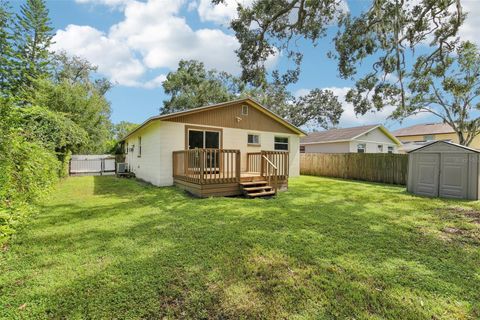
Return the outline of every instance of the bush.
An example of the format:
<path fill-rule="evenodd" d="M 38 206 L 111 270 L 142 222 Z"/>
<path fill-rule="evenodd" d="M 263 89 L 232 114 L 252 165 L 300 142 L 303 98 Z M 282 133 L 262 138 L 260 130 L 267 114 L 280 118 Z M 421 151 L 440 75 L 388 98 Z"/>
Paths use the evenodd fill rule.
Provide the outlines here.
<path fill-rule="evenodd" d="M 12 147 L 7 157 L 4 157 L 0 163 L 0 172 L 2 184 L 0 186 L 0 244 L 10 237 L 22 221 L 36 210 L 35 204 L 46 195 L 47 195 L 58 179 L 58 173 L 60 169 L 59 162 L 53 153 L 34 143 L 28 142 L 19 137 L 15 137 L 10 143 Z"/>
<path fill-rule="evenodd" d="M 57 181 L 60 168 L 56 155 L 40 143 L 27 141 L 17 125 L 19 121 L 15 108 L 7 101 L 1 99 L 0 108 L 0 244 L 4 243 L 15 231 L 19 224 L 29 215 L 36 211 L 35 203 L 46 195 Z"/>

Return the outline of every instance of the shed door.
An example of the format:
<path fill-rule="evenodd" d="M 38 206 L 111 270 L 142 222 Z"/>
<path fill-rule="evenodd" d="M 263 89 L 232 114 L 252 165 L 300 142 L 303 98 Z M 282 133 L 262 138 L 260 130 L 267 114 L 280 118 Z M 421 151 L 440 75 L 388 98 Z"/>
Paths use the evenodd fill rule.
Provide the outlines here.
<path fill-rule="evenodd" d="M 467 198 L 468 182 L 468 154 L 442 154 L 440 180 L 440 189 L 439 193 L 440 197 L 455 198 Z"/>
<path fill-rule="evenodd" d="M 440 159 L 440 154 L 426 154 L 418 153 L 416 155 L 417 159 L 417 163 L 415 173 L 416 184 L 415 185 L 415 193 L 421 195 L 429 196 L 433 197 L 437 197 L 439 193 L 439 187 L 438 183 L 439 181 Z"/>

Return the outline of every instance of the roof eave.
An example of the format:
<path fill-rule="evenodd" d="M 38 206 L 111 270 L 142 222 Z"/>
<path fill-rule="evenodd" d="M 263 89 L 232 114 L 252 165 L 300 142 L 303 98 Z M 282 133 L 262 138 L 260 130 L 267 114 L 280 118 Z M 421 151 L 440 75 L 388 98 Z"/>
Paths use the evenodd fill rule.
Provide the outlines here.
<path fill-rule="evenodd" d="M 244 102 L 254 107 L 258 110 L 266 114 L 277 121 L 281 123 L 292 131 L 297 133 L 300 137 L 308 135 L 304 131 L 287 121 L 275 113 L 261 105 L 260 103 L 255 100 L 251 98 L 242 98 L 244 99 L 239 99 L 221 103 L 205 106 L 188 110 L 176 112 L 170 114 L 153 116 L 144 121 L 144 122 L 120 140 L 120 142 L 124 141 L 133 134 L 144 127 L 149 123 L 156 120 L 166 120 L 180 116 L 190 114 L 201 112 L 205 110 L 218 108 L 238 103 Z"/>

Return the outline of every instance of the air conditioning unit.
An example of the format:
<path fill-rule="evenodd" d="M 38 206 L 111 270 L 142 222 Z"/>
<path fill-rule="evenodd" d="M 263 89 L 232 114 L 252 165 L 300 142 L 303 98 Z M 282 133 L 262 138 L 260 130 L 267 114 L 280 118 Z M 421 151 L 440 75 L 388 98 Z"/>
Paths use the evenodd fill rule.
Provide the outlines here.
<path fill-rule="evenodd" d="M 117 163 L 117 173 L 124 173 L 128 172 L 128 167 L 127 163 Z"/>

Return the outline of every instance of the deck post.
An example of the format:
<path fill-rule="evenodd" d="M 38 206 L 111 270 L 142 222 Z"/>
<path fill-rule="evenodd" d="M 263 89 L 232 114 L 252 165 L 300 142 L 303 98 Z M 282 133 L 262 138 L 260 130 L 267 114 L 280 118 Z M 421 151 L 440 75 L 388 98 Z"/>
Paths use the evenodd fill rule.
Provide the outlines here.
<path fill-rule="evenodd" d="M 240 183 L 241 171 L 241 155 L 240 150 L 236 150 L 236 182 Z"/>
<path fill-rule="evenodd" d="M 205 162 L 205 149 L 201 149 L 199 150 L 200 152 L 200 173 L 199 171 L 200 177 L 200 184 L 204 184 L 204 180 Z"/>

